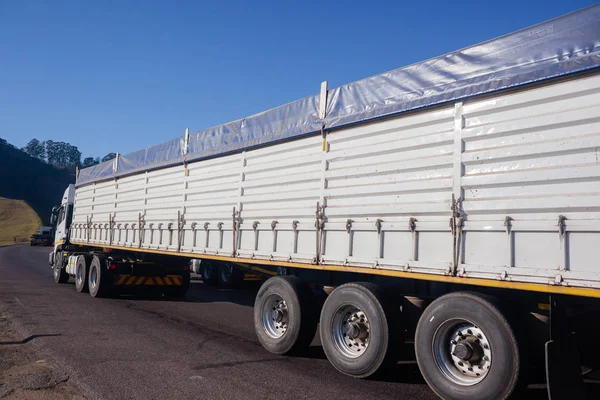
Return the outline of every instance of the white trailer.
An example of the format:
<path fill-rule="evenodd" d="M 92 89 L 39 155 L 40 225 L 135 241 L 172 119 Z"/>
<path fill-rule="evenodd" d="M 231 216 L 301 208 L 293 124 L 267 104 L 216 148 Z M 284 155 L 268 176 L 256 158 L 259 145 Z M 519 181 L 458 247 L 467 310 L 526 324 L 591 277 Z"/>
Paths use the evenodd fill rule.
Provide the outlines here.
<path fill-rule="evenodd" d="M 158 286 L 173 294 L 186 293 L 190 270 L 170 260 L 202 259 L 201 268 L 236 265 L 279 273 L 260 288 L 255 305 L 256 335 L 267 350 L 280 354 L 294 352 L 311 344 L 319 321 L 323 350 L 335 368 L 350 376 L 369 377 L 397 358 L 398 344 L 413 334 L 417 360 L 427 384 L 443 399 L 505 399 L 520 387 L 532 366 L 545 359 L 549 392 L 554 398 L 580 396 L 578 362 L 574 360 L 573 329 L 579 338 L 598 334 L 596 314 L 600 295 L 600 268 L 597 261 L 600 235 L 600 6 L 594 6 L 501 38 L 331 90 L 323 83 L 320 93 L 255 116 L 185 136 L 81 171 L 76 185 L 66 191 L 52 261 L 57 282 L 75 275 L 78 290 L 89 290 L 95 296 L 130 284 Z M 331 294 L 319 296 L 307 289 L 310 281 Z M 586 363 L 598 361 L 593 351 L 581 355 Z"/>

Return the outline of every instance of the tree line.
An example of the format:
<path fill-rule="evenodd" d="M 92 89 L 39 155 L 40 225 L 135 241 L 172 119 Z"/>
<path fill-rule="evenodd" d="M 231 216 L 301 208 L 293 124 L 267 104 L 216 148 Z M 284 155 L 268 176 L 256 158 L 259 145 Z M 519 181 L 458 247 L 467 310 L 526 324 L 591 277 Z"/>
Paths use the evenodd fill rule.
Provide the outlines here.
<path fill-rule="evenodd" d="M 32 157 L 40 160 L 54 166 L 63 167 L 69 170 L 74 170 L 78 167 L 83 168 L 98 164 L 102 162 L 110 160 L 116 157 L 116 153 L 109 153 L 102 158 L 98 157 L 87 157 L 82 160 L 82 155 L 77 146 L 72 145 L 64 142 L 56 142 L 51 140 L 41 141 L 34 138 L 28 142 L 26 146 L 21 149 Z"/>

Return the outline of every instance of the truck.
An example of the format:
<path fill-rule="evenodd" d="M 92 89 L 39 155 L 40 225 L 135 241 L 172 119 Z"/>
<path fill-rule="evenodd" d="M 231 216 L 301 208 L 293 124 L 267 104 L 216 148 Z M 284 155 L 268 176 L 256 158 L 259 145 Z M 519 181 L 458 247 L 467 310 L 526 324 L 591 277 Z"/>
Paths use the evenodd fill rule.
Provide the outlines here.
<path fill-rule="evenodd" d="M 442 399 L 506 399 L 537 379 L 545 380 L 550 398 L 585 398 L 582 373 L 595 370 L 598 363 L 600 272 L 598 252 L 600 237 L 600 6 L 596 5 L 499 38 L 332 89 L 324 81 L 316 94 L 258 114 L 184 136 L 78 171 L 76 183 L 67 188 L 57 212 L 55 246 L 49 258 L 57 284 L 74 277 L 76 290 L 98 298 L 142 288 L 167 296 L 184 296 L 190 285 L 189 259 L 202 260 L 197 265 L 208 282 L 221 272 L 249 271 L 268 277 L 256 294 L 253 326 L 264 349 L 275 354 L 301 354 L 318 334 L 327 360 L 341 373 L 358 378 L 372 377 L 403 356 L 411 346 L 425 382 Z"/>
<path fill-rule="evenodd" d="M 53 234 L 53 228 L 50 226 L 43 226 L 39 228 L 39 232 L 38 233 L 39 235 L 48 236 L 52 236 Z"/>

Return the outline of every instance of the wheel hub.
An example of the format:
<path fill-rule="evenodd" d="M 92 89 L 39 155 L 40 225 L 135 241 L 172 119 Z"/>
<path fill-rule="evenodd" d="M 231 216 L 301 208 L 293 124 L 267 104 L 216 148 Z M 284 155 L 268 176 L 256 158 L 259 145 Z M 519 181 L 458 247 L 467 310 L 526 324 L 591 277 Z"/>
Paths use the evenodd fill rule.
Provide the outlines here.
<path fill-rule="evenodd" d="M 356 306 L 351 305 L 347 305 L 339 308 L 334 315 L 332 325 L 334 342 L 342 354 L 350 358 L 356 358 L 362 355 L 368 347 L 369 343 L 370 324 L 368 319 L 364 312 Z"/>
<path fill-rule="evenodd" d="M 275 322 L 280 323 L 283 321 L 285 315 L 283 310 L 281 308 L 277 308 L 274 310 L 272 310 L 272 318 Z"/>
<path fill-rule="evenodd" d="M 434 334 L 432 348 L 435 362 L 441 373 L 449 380 L 461 386 L 472 386 L 482 381 L 488 375 L 492 362 L 492 345 L 481 327 L 467 320 L 457 318 L 447 320 L 441 323 Z"/>
<path fill-rule="evenodd" d="M 271 294 L 262 305 L 262 321 L 264 329 L 269 336 L 275 339 L 281 338 L 287 331 L 289 321 L 288 308 L 286 301 L 280 296 L 276 294 Z"/>
<path fill-rule="evenodd" d="M 457 328 L 451 337 L 449 351 L 456 373 L 461 375 L 465 384 L 473 384 L 482 380 L 487 374 L 490 368 L 492 360 L 492 354 L 488 339 L 480 328 L 471 324 L 466 324 Z"/>
<path fill-rule="evenodd" d="M 483 348 L 479 342 L 472 339 L 468 339 L 461 342 L 458 342 L 452 351 L 452 355 L 464 361 L 474 363 L 478 363 L 481 359 L 483 355 Z"/>

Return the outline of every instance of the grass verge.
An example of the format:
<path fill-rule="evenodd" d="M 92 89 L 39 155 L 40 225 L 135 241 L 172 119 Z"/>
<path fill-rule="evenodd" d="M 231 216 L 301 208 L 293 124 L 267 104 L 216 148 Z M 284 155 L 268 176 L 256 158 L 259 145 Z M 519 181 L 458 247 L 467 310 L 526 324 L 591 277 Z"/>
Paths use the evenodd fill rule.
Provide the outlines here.
<path fill-rule="evenodd" d="M 0 246 L 10 245 L 15 243 L 15 238 L 21 242 L 27 242 L 32 234 L 37 233 L 41 224 L 41 220 L 37 213 L 24 201 L 4 198 L 0 198 Z"/>

